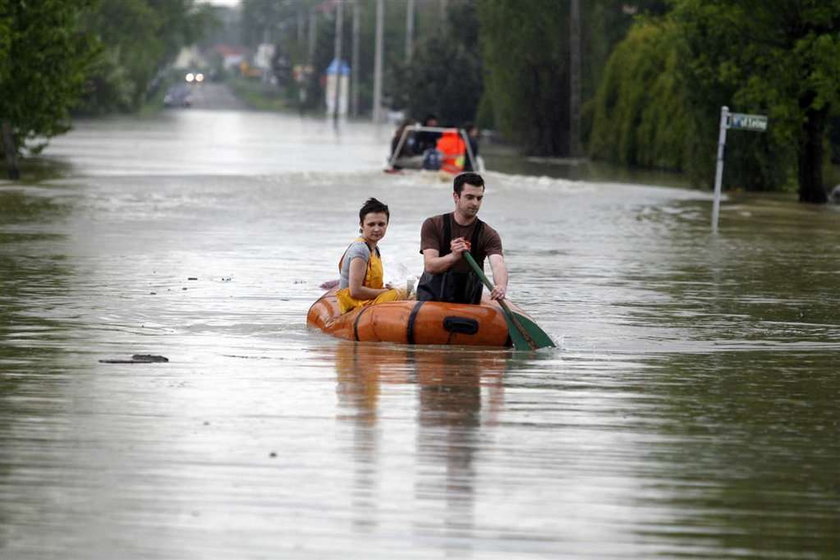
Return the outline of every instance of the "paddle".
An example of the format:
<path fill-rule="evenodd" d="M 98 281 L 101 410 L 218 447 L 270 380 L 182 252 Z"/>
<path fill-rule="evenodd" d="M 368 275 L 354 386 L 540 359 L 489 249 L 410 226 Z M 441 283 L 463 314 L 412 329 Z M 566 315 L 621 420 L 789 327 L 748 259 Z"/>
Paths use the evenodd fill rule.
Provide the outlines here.
<path fill-rule="evenodd" d="M 503 310 L 511 339 L 516 350 L 534 350 L 544 347 L 556 347 L 548 334 L 532 321 L 526 317 L 511 310 L 504 300 L 497 300 Z M 486 287 L 491 291 L 495 288 L 469 253 L 465 251 L 464 256 L 471 267 Z"/>

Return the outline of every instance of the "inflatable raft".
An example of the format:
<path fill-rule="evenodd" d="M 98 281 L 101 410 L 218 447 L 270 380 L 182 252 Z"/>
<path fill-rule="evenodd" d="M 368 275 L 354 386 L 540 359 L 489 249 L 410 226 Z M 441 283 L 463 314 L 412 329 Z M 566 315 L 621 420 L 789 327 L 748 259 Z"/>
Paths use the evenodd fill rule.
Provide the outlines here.
<path fill-rule="evenodd" d="M 332 289 L 320 297 L 310 308 L 307 315 L 307 324 L 333 336 L 354 341 L 371 342 L 389 342 L 399 344 L 494 346 L 500 347 L 512 346 L 507 324 L 501 308 L 495 303 L 487 301 L 479 305 L 458 304 L 409 300 L 384 303 L 357 308 L 341 315 L 335 295 L 336 290 Z"/>

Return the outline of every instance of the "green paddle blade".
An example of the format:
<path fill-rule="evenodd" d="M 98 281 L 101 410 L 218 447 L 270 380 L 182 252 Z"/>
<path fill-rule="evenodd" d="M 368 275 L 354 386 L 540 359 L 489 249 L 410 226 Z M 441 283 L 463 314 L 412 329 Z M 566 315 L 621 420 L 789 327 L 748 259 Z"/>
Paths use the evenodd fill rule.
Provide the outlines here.
<path fill-rule="evenodd" d="M 502 312 L 508 327 L 509 336 L 515 350 L 531 350 L 536 349 L 528 340 L 516 325 L 509 309 Z"/>
<path fill-rule="evenodd" d="M 498 302 L 502 309 L 508 328 L 510 338 L 516 350 L 534 350 L 545 347 L 555 347 L 554 341 L 538 326 L 534 322 L 523 315 L 512 311 L 503 299 Z M 488 289 L 492 291 L 494 287 L 468 251 L 464 255 L 469 265 Z"/>
<path fill-rule="evenodd" d="M 535 344 L 537 348 L 552 347 L 556 347 L 556 345 L 549 335 L 528 317 L 513 311 L 510 312 L 518 321 L 530 338 Z M 526 341 L 527 348 L 530 348 L 530 344 Z M 524 339 L 524 338 L 517 330 L 517 334 Z"/>

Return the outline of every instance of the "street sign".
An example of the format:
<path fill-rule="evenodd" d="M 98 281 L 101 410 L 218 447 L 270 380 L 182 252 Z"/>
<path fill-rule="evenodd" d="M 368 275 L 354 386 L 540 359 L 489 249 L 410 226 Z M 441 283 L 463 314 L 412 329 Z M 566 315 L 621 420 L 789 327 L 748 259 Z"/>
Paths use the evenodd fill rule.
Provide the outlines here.
<path fill-rule="evenodd" d="M 718 225 L 724 162 L 724 153 L 727 129 L 738 129 L 759 132 L 767 131 L 768 121 L 767 116 L 736 113 L 730 113 L 728 106 L 722 106 L 721 110 L 717 156 L 712 217 L 712 232 L 716 234 L 718 230 Z"/>
<path fill-rule="evenodd" d="M 748 130 L 753 131 L 762 132 L 766 131 L 768 124 L 768 120 L 767 116 L 736 113 L 729 113 L 727 124 L 727 128 L 734 129 Z"/>

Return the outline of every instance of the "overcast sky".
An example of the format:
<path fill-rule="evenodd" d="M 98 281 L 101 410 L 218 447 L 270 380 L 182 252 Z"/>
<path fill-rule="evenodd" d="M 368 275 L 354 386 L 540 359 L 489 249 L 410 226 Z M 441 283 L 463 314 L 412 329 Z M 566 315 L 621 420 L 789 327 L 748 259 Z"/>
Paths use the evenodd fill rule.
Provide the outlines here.
<path fill-rule="evenodd" d="M 232 7 L 238 5 L 240 2 L 240 0 L 199 0 L 199 1 L 215 5 L 226 6 Z"/>

